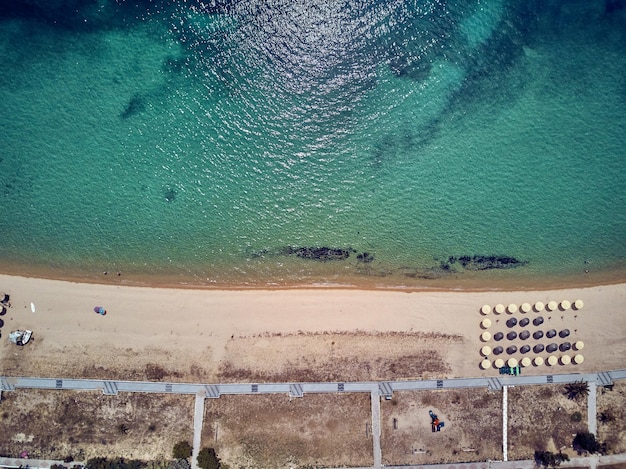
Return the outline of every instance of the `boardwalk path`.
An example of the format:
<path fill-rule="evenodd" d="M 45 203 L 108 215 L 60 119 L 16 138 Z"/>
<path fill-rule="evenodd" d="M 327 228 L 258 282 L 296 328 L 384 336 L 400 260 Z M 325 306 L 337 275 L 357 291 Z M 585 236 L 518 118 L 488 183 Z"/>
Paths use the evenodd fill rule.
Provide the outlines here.
<path fill-rule="evenodd" d="M 561 384 L 583 381 L 590 383 L 589 402 L 589 430 L 594 433 L 596 429 L 595 409 L 596 385 L 609 385 L 615 380 L 626 379 L 626 369 L 587 374 L 561 374 L 530 376 L 511 376 L 434 380 L 418 380 L 375 382 L 355 382 L 279 383 L 201 384 L 157 382 L 18 377 L 0 377 L 0 400 L 2 391 L 12 391 L 17 389 L 83 390 L 100 391 L 108 395 L 116 395 L 120 392 L 167 393 L 196 395 L 194 414 L 193 464 L 195 469 L 196 457 L 200 448 L 205 398 L 218 398 L 224 394 L 288 394 L 293 397 L 301 397 L 306 393 L 343 393 L 366 392 L 371 394 L 374 468 L 380 468 L 382 463 L 380 440 L 381 433 L 380 420 L 380 396 L 389 397 L 396 391 L 436 390 L 466 388 L 487 388 L 491 390 L 502 390 L 506 386 L 536 385 L 543 384 Z M 510 466 L 495 466 L 491 468 L 495 463 L 473 463 L 466 466 L 457 464 L 457 468 L 478 469 L 505 469 Z M 504 436 L 503 458 L 506 465 L 507 456 L 506 439 Z M 503 431 L 506 432 L 506 415 L 503 420 Z M 521 469 L 518 461 L 514 468 Z M 593 467 L 594 460 L 588 464 Z"/>
<path fill-rule="evenodd" d="M 398 391 L 433 390 L 467 388 L 488 388 L 492 390 L 501 390 L 503 385 L 510 386 L 549 384 L 561 384 L 584 381 L 594 384 L 609 384 L 615 380 L 626 379 L 626 369 L 598 373 L 582 374 L 577 373 L 529 376 L 515 376 L 448 379 L 438 380 L 416 380 L 380 382 L 347 382 L 275 383 L 203 384 L 131 381 L 121 381 L 78 379 L 15 377 L 0 377 L 0 391 L 11 391 L 15 389 L 99 390 L 106 394 L 114 395 L 120 392 L 170 393 L 194 395 L 198 393 L 205 393 L 207 398 L 217 398 L 224 394 L 289 394 L 294 397 L 300 397 L 305 393 L 328 393 L 359 392 L 376 393 L 381 395 Z"/>

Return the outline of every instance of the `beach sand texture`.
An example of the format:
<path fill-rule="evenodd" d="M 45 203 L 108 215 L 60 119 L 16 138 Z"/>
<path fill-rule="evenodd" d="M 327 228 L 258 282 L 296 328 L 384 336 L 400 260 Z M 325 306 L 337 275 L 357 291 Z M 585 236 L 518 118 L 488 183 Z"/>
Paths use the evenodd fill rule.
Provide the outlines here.
<path fill-rule="evenodd" d="M 569 342 L 584 341 L 583 364 L 530 366 L 522 371 L 526 374 L 585 372 L 624 368 L 626 364 L 626 317 L 621 309 L 626 297 L 626 283 L 571 290 L 496 292 L 413 292 L 329 289 L 287 290 L 205 290 L 152 288 L 75 283 L 1 275 L 0 288 L 10 294 L 12 305 L 3 316 L 0 368 L 2 375 L 19 376 L 80 377 L 119 379 L 154 379 L 201 382 L 230 381 L 283 381 L 397 379 L 447 377 L 497 376 L 496 368 L 481 369 L 481 320 L 491 318 L 490 332 L 507 331 L 507 319 L 544 316 L 544 324 L 533 330 L 570 329 Z M 573 303 L 577 298 L 585 301 L 582 310 L 505 313 L 482 315 L 480 310 L 485 303 L 491 306 L 567 300 Z M 9 330 L 33 329 L 35 341 L 22 348 L 7 341 Z M 107 313 L 104 317 L 92 311 L 97 304 L 106 307 Z M 554 342 L 548 339 L 532 341 L 528 344 Z M 31 313 L 31 301 L 37 309 Z"/>

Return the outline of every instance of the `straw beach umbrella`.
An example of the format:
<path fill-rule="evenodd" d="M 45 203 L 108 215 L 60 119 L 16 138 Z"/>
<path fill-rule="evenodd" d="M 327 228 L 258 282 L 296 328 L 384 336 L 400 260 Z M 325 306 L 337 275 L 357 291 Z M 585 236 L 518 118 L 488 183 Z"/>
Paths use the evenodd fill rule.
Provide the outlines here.
<path fill-rule="evenodd" d="M 574 308 L 577 310 L 581 310 L 584 306 L 584 302 L 581 300 L 579 299 L 574 302 Z"/>
<path fill-rule="evenodd" d="M 486 304 L 484 305 L 483 305 L 481 309 L 481 313 L 484 315 L 488 315 L 491 311 L 491 306 Z"/>
<path fill-rule="evenodd" d="M 491 325 L 492 323 L 490 319 L 486 318 L 482 320 L 481 325 L 484 329 L 487 329 L 492 326 Z"/>
<path fill-rule="evenodd" d="M 485 370 L 491 367 L 491 363 L 489 360 L 485 359 L 486 360 L 482 360 L 480 365 L 483 370 Z"/>
<path fill-rule="evenodd" d="M 567 365 L 571 363 L 571 357 L 568 355 L 563 355 L 560 360 L 562 365 Z"/>
<path fill-rule="evenodd" d="M 508 309 L 507 307 L 509 313 L 512 314 L 516 313 L 518 310 L 518 308 L 516 304 L 511 303 L 511 304 L 508 305 Z"/>
<path fill-rule="evenodd" d="M 518 360 L 515 358 L 509 358 L 507 363 L 510 367 L 514 367 L 518 366 Z"/>
<path fill-rule="evenodd" d="M 582 364 L 584 360 L 584 356 L 580 354 L 576 354 L 574 357 L 574 362 L 577 364 Z"/>
<path fill-rule="evenodd" d="M 523 367 L 527 367 L 531 365 L 531 362 L 530 358 L 526 357 L 525 357 L 521 359 L 521 364 Z"/>
<path fill-rule="evenodd" d="M 496 314 L 500 314 L 504 313 L 505 307 L 504 309 L 504 305 L 500 304 L 497 304 L 494 309 L 494 311 Z"/>
<path fill-rule="evenodd" d="M 500 368 L 504 366 L 504 360 L 500 358 L 499 358 L 495 360 L 494 365 L 496 368 Z"/>
<path fill-rule="evenodd" d="M 547 362 L 550 366 L 552 366 L 556 365 L 558 361 L 556 356 L 552 355 L 548 357 Z"/>
<path fill-rule="evenodd" d="M 481 349 L 481 354 L 486 357 L 487 355 L 488 357 L 491 353 L 492 352 L 491 347 L 487 346 L 483 346 Z"/>
<path fill-rule="evenodd" d="M 540 366 L 544 364 L 544 359 L 542 357 L 538 356 L 534 358 L 534 362 L 535 366 Z"/>
<path fill-rule="evenodd" d="M 523 313 L 527 313 L 531 311 L 531 305 L 528 303 L 523 303 L 520 308 L 520 309 Z"/>
<path fill-rule="evenodd" d="M 558 305 L 556 301 L 550 301 L 547 306 L 547 308 L 549 311 L 553 311 L 557 309 Z"/>
<path fill-rule="evenodd" d="M 544 303 L 540 301 L 539 301 L 535 303 L 534 308 L 534 309 L 536 312 L 540 312 L 544 310 Z"/>
<path fill-rule="evenodd" d="M 481 340 L 484 342 L 488 342 L 491 338 L 491 333 L 490 333 L 487 331 L 486 331 L 481 334 Z"/>
<path fill-rule="evenodd" d="M 561 309 L 565 311 L 569 309 L 571 305 L 571 303 L 567 300 L 562 300 L 561 303 Z"/>
<path fill-rule="evenodd" d="M 582 341 L 577 341 L 574 345 L 574 349 L 578 351 L 583 349 L 584 347 L 584 342 Z"/>

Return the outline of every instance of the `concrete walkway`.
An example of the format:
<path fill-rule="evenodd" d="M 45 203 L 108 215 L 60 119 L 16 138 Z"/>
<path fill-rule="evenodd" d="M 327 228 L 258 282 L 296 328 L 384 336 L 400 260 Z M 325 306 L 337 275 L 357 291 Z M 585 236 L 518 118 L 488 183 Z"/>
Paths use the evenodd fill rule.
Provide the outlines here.
<path fill-rule="evenodd" d="M 508 461 L 508 386 L 503 386 L 502 391 L 502 416 L 503 420 L 502 433 L 503 457 L 503 461 Z"/>
<path fill-rule="evenodd" d="M 592 382 L 587 383 L 589 387 L 588 402 L 588 431 L 593 434 L 597 436 L 597 384 Z"/>
<path fill-rule="evenodd" d="M 382 464 L 381 436 L 380 409 L 380 396 L 378 392 L 371 391 L 371 405 L 372 427 L 373 448 L 374 464 L 374 468 L 380 468 Z"/>
<path fill-rule="evenodd" d="M 201 439 L 201 433 L 203 425 L 204 409 L 204 405 L 206 396 L 205 392 L 198 392 L 196 395 L 194 409 L 194 421 L 193 423 L 194 427 L 193 444 L 191 465 L 192 469 L 198 469 L 197 462 L 197 458 L 200 451 Z"/>

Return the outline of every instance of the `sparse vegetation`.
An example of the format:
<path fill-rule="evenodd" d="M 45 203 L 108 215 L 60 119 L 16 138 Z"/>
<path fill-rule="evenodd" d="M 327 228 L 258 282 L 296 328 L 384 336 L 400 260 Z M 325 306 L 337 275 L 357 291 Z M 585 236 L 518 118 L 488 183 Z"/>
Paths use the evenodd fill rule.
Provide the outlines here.
<path fill-rule="evenodd" d="M 589 386 L 587 382 L 583 381 L 579 381 L 565 385 L 565 394 L 568 398 L 568 399 L 577 401 L 587 397 L 589 393 Z"/>
<path fill-rule="evenodd" d="M 572 413 L 570 418 L 572 422 L 579 423 L 577 422 L 581 422 L 582 418 L 582 415 L 579 411 Z"/>
<path fill-rule="evenodd" d="M 606 425 L 610 422 L 614 421 L 615 417 L 613 413 L 610 409 L 607 410 L 603 412 L 602 412 L 598 415 L 598 419 L 601 424 Z"/>
<path fill-rule="evenodd" d="M 143 461 L 131 459 L 127 460 L 118 457 L 113 459 L 103 458 L 93 458 L 88 460 L 85 465 L 85 469 L 140 469 L 144 468 L 147 464 Z"/>
<path fill-rule="evenodd" d="M 535 451 L 534 458 L 535 461 L 538 466 L 543 466 L 547 468 L 555 468 L 559 466 L 563 461 L 569 461 L 569 456 L 561 452 L 557 453 L 553 453 L 549 451 Z"/>

